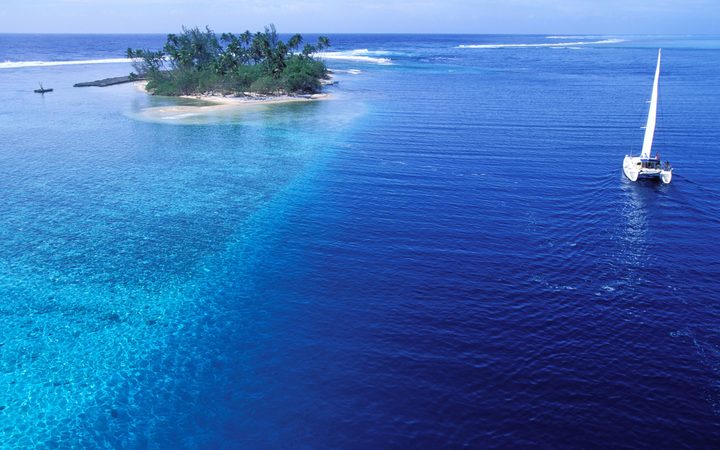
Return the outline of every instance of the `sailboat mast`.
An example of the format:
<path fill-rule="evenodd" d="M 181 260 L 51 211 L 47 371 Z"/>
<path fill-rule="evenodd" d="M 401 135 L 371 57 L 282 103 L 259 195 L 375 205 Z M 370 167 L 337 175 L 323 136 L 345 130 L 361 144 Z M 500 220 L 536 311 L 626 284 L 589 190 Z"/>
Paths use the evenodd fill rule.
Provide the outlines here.
<path fill-rule="evenodd" d="M 642 160 L 650 158 L 656 123 L 658 96 L 658 88 L 660 68 L 661 58 L 661 48 L 658 51 L 658 60 L 654 80 L 650 105 L 641 155 Z"/>

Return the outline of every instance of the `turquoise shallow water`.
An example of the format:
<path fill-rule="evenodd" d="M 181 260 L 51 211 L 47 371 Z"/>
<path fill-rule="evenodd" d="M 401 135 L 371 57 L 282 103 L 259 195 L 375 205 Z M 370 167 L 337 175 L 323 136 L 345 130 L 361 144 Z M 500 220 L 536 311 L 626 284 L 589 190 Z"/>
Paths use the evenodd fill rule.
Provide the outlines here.
<path fill-rule="evenodd" d="M 252 275 L 272 242 L 272 234 L 291 189 L 295 201 L 305 196 L 304 180 L 337 143 L 335 138 L 362 110 L 362 103 L 347 104 L 341 100 L 298 105 L 280 105 L 198 120 L 201 125 L 176 126 L 139 121 L 133 118 L 144 107 L 175 102 L 147 97 L 129 84 L 104 90 L 67 88 L 71 83 L 109 73 L 107 69 L 74 68 L 40 72 L 45 84 L 57 87 L 52 96 L 33 95 L 26 87 L 35 70 L 12 72 L 2 79 L 4 92 L 2 132 L 4 147 L 0 162 L 3 258 L 0 268 L 3 323 L 0 402 L 5 418 L 1 441 L 8 446 L 29 447 L 44 443 L 63 443 L 72 435 L 82 445 L 132 445 L 132 436 L 108 440 L 109 425 L 96 422 L 120 414 L 111 406 L 127 395 L 125 415 L 133 413 L 133 399 L 147 389 L 174 390 L 178 381 L 166 378 L 185 364 L 176 356 L 178 340 L 202 333 L 197 322 L 208 315 L 219 321 L 215 301 L 228 283 L 245 292 L 252 292 Z M 153 429 L 147 412 L 143 411 L 144 434 Z M 154 366 L 166 369 L 166 374 L 152 372 Z M 159 423 L 181 419 L 157 418 Z"/>
<path fill-rule="evenodd" d="M 716 447 L 720 441 L 718 304 L 720 197 L 716 159 L 720 41 L 714 37 L 620 36 L 558 38 L 541 36 L 334 36 L 329 62 L 339 82 L 328 101 L 257 108 L 178 120 L 144 120 L 143 108 L 176 104 L 174 100 L 149 97 L 128 85 L 102 89 L 74 89 L 72 83 L 127 73 L 126 63 L 67 64 L 63 62 L 120 58 L 127 47 L 160 45 L 162 36 L 1 36 L 0 68 L 0 446 L 8 448 L 499 448 Z M 620 175 L 622 157 L 639 146 L 658 45 L 664 48 L 657 148 L 677 169 L 671 186 L 631 184 Z M 39 81 L 56 91 L 43 97 L 30 92 Z"/>

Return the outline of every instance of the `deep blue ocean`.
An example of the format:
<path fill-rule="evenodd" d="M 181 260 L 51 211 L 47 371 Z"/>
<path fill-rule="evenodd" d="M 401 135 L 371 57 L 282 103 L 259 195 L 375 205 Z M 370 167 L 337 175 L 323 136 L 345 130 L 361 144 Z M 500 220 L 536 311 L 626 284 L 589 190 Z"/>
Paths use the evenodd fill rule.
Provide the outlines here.
<path fill-rule="evenodd" d="M 146 95 L 131 84 L 104 88 L 72 88 L 74 83 L 130 73 L 125 48 L 161 48 L 162 35 L 0 35 L 0 448 L 258 449 L 497 448 L 720 448 L 720 36 L 329 35 L 333 46 L 324 54 L 337 82 L 326 101 L 255 107 L 168 120 L 147 118 L 142 111 L 180 101 Z M 676 168 L 671 185 L 631 183 L 621 174 L 622 157 L 640 152 L 657 51 L 663 48 L 656 150 Z M 39 82 L 55 92 L 34 94 Z"/>

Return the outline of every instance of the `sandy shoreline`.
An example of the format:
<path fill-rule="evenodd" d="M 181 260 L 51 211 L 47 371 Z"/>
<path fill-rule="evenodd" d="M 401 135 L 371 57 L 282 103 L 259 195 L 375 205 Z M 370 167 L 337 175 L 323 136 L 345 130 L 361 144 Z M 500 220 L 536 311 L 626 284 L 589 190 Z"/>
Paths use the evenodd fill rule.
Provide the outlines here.
<path fill-rule="evenodd" d="M 165 120 L 175 120 L 232 111 L 256 106 L 283 104 L 287 103 L 308 102 L 329 99 L 329 94 L 325 93 L 301 95 L 262 95 L 247 93 L 242 96 L 208 95 L 189 95 L 177 97 L 182 99 L 199 101 L 197 105 L 175 105 L 145 108 L 138 114 L 146 119 Z M 145 88 L 147 81 L 135 82 L 135 87 L 142 92 L 147 92 Z"/>
<path fill-rule="evenodd" d="M 318 94 L 296 95 L 259 95 L 247 94 L 243 96 L 208 95 L 192 96 L 180 96 L 180 98 L 198 100 L 210 103 L 215 103 L 211 106 L 241 106 L 261 104 L 276 104 L 283 103 L 302 102 L 326 99 L 330 96 L 326 93 Z"/>

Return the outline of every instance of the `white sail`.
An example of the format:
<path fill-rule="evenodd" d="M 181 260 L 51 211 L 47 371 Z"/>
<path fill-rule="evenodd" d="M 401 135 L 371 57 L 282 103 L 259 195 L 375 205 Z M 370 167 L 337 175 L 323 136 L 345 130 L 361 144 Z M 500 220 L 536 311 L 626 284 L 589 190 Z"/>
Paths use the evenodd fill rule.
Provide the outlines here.
<path fill-rule="evenodd" d="M 653 140 L 656 123 L 657 106 L 658 96 L 658 86 L 660 69 L 661 53 L 661 50 L 658 51 L 658 57 L 657 66 L 655 74 L 649 111 L 641 155 L 642 160 L 650 158 L 651 151 Z"/>

